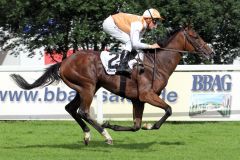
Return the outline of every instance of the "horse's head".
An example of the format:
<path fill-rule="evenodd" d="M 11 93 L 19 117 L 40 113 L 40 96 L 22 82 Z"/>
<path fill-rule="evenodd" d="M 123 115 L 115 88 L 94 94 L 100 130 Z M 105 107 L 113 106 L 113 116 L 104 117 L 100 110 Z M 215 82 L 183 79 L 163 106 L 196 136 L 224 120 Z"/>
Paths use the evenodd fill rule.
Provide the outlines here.
<path fill-rule="evenodd" d="M 190 27 L 187 27 L 183 29 L 183 33 L 186 39 L 185 45 L 185 49 L 190 51 L 191 52 L 196 51 L 194 52 L 198 52 L 203 56 L 207 58 L 208 58 L 212 56 L 214 52 L 200 36 Z"/>

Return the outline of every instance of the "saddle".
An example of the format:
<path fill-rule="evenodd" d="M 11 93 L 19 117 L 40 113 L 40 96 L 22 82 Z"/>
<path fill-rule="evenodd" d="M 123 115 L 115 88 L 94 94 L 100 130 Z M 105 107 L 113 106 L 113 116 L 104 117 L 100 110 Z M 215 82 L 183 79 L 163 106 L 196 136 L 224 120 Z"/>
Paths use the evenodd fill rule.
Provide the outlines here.
<path fill-rule="evenodd" d="M 117 52 L 113 51 L 112 52 L 106 51 L 102 51 L 100 54 L 100 58 L 107 74 L 111 75 L 115 75 L 116 73 L 116 68 L 119 66 L 120 62 L 120 58 L 121 52 Z M 141 63 L 141 67 L 143 64 L 143 60 L 144 54 L 143 52 L 138 52 L 135 50 L 133 50 L 129 55 L 128 60 L 129 58 L 128 64 L 131 70 L 136 66 L 139 66 Z M 142 67 L 140 69 L 141 72 L 145 69 Z"/>

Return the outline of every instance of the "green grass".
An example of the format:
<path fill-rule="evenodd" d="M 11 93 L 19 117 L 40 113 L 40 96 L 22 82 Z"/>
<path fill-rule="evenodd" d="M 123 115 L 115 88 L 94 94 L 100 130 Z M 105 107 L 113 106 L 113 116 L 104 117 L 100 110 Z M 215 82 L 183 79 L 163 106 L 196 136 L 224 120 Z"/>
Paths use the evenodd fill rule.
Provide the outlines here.
<path fill-rule="evenodd" d="M 97 160 L 104 160 L 109 159 L 113 160 L 117 159 L 122 160 L 132 160 L 147 159 L 156 160 L 160 159 L 165 160 L 239 160 L 240 156 L 240 122 L 201 122 L 197 123 L 171 122 L 165 123 L 160 130 L 148 131 L 141 130 L 137 132 L 117 132 L 108 130 L 114 140 L 114 145 L 110 146 L 104 143 L 104 138 L 91 127 L 92 139 L 88 147 L 82 143 L 83 134 L 81 130 L 75 122 L 71 121 L 0 121 L 0 160 L 86 160 L 90 159 Z M 130 125 L 133 123 L 131 122 L 111 122 L 115 124 Z"/>

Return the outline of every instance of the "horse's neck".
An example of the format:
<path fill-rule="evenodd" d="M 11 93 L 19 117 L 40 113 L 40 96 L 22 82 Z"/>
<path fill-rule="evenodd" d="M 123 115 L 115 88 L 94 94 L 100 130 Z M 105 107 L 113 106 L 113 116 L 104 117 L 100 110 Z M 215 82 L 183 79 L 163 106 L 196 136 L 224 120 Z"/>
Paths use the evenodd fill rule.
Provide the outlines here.
<path fill-rule="evenodd" d="M 176 51 L 172 51 L 160 50 L 160 53 L 157 54 L 157 60 L 156 62 L 157 68 L 161 70 L 161 69 L 166 70 L 164 71 L 168 73 L 167 74 L 171 75 L 180 61 L 181 59 L 181 54 L 178 54 L 180 53 Z M 181 52 L 184 48 L 183 38 L 181 33 L 177 33 L 180 35 L 177 35 L 170 41 L 166 47 L 168 49 L 177 50 L 181 50 Z"/>

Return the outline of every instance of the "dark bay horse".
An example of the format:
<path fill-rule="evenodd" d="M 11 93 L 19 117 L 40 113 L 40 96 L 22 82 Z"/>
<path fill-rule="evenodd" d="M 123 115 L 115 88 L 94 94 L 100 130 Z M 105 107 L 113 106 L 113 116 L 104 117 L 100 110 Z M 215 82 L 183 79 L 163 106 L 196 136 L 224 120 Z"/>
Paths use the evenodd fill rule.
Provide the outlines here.
<path fill-rule="evenodd" d="M 141 128 L 142 118 L 145 102 L 162 109 L 165 110 L 165 114 L 156 122 L 150 126 L 144 126 L 143 129 L 153 130 L 154 129 L 159 129 L 161 126 L 172 113 L 171 107 L 159 97 L 160 94 L 167 84 L 169 78 L 175 69 L 182 56 L 181 52 L 186 51 L 198 53 L 209 57 L 213 52 L 211 48 L 207 46 L 203 39 L 191 28 L 188 27 L 179 29 L 179 30 L 169 38 L 165 48 L 156 50 L 156 54 L 152 53 L 145 53 L 144 63 L 145 69 L 143 73 L 139 73 L 138 67 L 134 67 L 131 77 L 126 78 L 126 77 L 118 75 L 107 75 L 101 61 L 99 52 L 93 51 L 79 51 L 79 53 L 74 54 L 60 63 L 58 63 L 47 68 L 43 75 L 31 84 L 26 81 L 20 75 L 12 74 L 11 76 L 20 87 L 27 90 L 35 88 L 49 85 L 55 81 L 64 81 L 66 85 L 77 91 L 75 98 L 65 107 L 67 111 L 77 122 L 84 132 L 84 141 L 86 145 L 89 143 L 90 137 L 90 130 L 85 121 L 91 125 L 100 133 L 104 136 L 108 144 L 112 144 L 113 142 L 111 137 L 105 128 L 108 128 L 117 131 L 137 131 Z M 101 125 L 91 118 L 89 113 L 91 103 L 96 92 L 101 87 L 103 87 L 111 92 L 125 97 L 131 100 L 133 105 L 133 126 L 124 126 L 112 125 L 108 123 Z M 125 87 L 121 87 L 123 83 Z"/>

